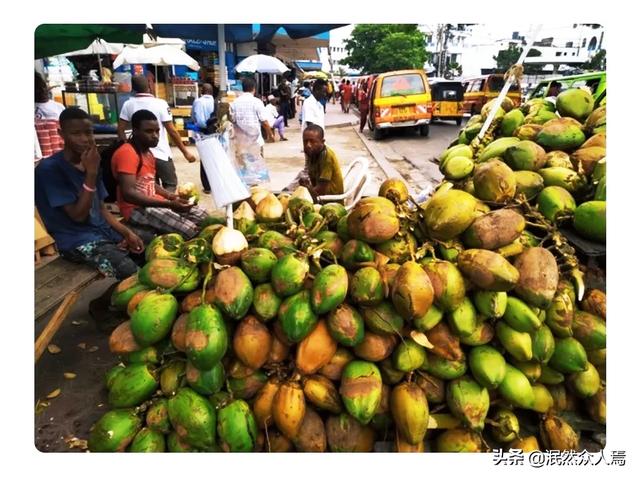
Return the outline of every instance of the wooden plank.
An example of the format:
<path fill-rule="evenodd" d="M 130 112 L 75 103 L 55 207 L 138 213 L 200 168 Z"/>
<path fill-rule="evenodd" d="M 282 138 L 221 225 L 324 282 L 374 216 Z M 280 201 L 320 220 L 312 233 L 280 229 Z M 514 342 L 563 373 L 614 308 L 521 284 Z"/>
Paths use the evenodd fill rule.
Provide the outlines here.
<path fill-rule="evenodd" d="M 78 298 L 78 291 L 74 290 L 65 297 L 63 302 L 58 308 L 53 316 L 49 321 L 43 331 L 35 342 L 35 362 L 37 362 L 44 351 L 44 350 L 49 344 L 69 313 L 69 311 Z"/>
<path fill-rule="evenodd" d="M 84 264 L 72 262 L 61 257 L 57 257 L 55 261 L 48 264 L 35 270 L 35 289 L 37 290 L 49 284 L 53 281 L 59 281 L 60 277 L 72 276 L 78 273 L 85 273 L 96 272 L 95 268 Z"/>
<path fill-rule="evenodd" d="M 39 238 L 36 239 L 34 243 L 34 249 L 35 251 L 43 249 L 49 246 L 51 246 L 55 244 L 55 242 L 52 237 L 51 238 L 48 234 L 47 236 Z"/>
<path fill-rule="evenodd" d="M 65 298 L 68 293 L 75 290 L 78 291 L 93 281 L 101 277 L 100 273 L 90 266 L 72 263 L 60 258 L 52 262 L 47 264 L 42 268 L 36 270 L 35 293 L 35 318 L 38 319 Z"/>

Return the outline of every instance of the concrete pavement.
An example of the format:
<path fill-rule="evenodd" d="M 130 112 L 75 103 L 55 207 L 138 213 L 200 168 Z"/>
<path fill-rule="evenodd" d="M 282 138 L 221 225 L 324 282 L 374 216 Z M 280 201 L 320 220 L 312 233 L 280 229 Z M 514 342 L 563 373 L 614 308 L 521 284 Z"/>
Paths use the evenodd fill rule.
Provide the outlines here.
<path fill-rule="evenodd" d="M 377 163 L 360 137 L 354 125 L 358 125 L 359 120 L 355 113 L 343 114 L 338 104 L 328 103 L 325 121 L 326 131 L 325 136 L 326 144 L 335 151 L 344 170 L 356 157 L 365 156 L 369 161 L 372 180 L 365 189 L 365 195 L 376 195 L 380 184 L 387 178 L 385 173 Z M 291 182 L 304 166 L 304 155 L 302 145 L 302 132 L 297 118 L 289 120 L 289 126 L 285 131 L 285 136 L 288 140 L 264 144 L 264 154 L 269 170 L 271 181 L 265 186 L 274 191 L 279 191 Z M 199 163 L 189 164 L 176 147 L 172 147 L 179 183 L 192 182 L 202 189 L 199 176 Z M 202 194 L 200 204 L 209 211 L 216 210 L 211 195 Z M 189 150 L 197 154 L 196 146 L 189 146 Z"/>

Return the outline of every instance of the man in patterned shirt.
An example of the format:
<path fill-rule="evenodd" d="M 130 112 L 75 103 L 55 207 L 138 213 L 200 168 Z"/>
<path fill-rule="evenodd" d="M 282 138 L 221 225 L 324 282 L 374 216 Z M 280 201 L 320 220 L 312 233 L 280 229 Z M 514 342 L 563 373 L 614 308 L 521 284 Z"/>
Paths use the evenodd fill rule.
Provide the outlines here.
<path fill-rule="evenodd" d="M 263 155 L 263 146 L 265 142 L 262 136 L 261 127 L 263 127 L 267 137 L 267 143 L 275 142 L 273 131 L 269 123 L 269 117 L 266 109 L 262 101 L 254 96 L 256 84 L 252 78 L 246 78 L 242 80 L 243 93 L 230 106 L 230 117 L 234 127 L 234 139 L 236 154 L 236 160 L 240 168 L 241 175 L 246 185 L 255 185 L 270 180 Z"/>

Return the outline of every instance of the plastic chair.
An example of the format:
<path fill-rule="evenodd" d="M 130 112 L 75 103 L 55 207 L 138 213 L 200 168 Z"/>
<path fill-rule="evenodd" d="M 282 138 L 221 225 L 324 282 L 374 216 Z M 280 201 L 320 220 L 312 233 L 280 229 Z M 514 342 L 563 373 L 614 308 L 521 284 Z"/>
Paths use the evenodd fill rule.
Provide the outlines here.
<path fill-rule="evenodd" d="M 340 195 L 326 195 L 317 197 L 318 203 L 339 202 L 343 202 L 346 209 L 351 210 L 357 202 L 361 199 L 365 187 L 370 180 L 370 175 L 368 170 L 369 166 L 368 158 L 362 157 L 356 157 L 349 165 L 343 175 L 344 193 Z"/>

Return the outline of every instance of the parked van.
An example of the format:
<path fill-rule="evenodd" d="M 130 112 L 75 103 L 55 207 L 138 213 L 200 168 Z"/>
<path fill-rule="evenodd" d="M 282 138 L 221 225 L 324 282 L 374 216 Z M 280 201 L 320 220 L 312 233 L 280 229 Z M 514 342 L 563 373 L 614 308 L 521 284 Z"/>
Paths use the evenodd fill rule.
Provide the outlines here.
<path fill-rule="evenodd" d="M 464 88 L 462 82 L 449 80 L 441 78 L 429 78 L 432 100 L 432 119 L 449 120 L 455 120 L 457 125 L 461 125 L 463 113 Z"/>
<path fill-rule="evenodd" d="M 422 136 L 428 136 L 431 117 L 431 96 L 429 84 L 424 70 L 402 70 L 383 73 L 377 76 L 373 81 L 370 93 L 370 109 L 368 125 L 373 134 L 375 139 L 381 138 L 384 131 L 401 127 L 415 127 Z"/>
<path fill-rule="evenodd" d="M 572 88 L 588 87 L 591 91 L 594 98 L 596 107 L 602 104 L 606 103 L 606 72 L 600 71 L 570 76 L 551 78 L 541 81 L 532 91 L 527 99 L 538 98 L 544 98 L 548 96 L 548 92 L 551 82 L 556 81 L 561 84 L 561 91 Z"/>
<path fill-rule="evenodd" d="M 463 82 L 465 86 L 464 101 L 463 111 L 472 115 L 480 113 L 483 106 L 490 100 L 498 96 L 504 85 L 505 80 L 503 74 L 492 74 L 479 77 L 467 79 Z M 519 106 L 521 102 L 522 98 L 520 86 L 518 82 L 514 82 L 509 89 L 507 96 L 514 102 L 515 106 Z"/>

